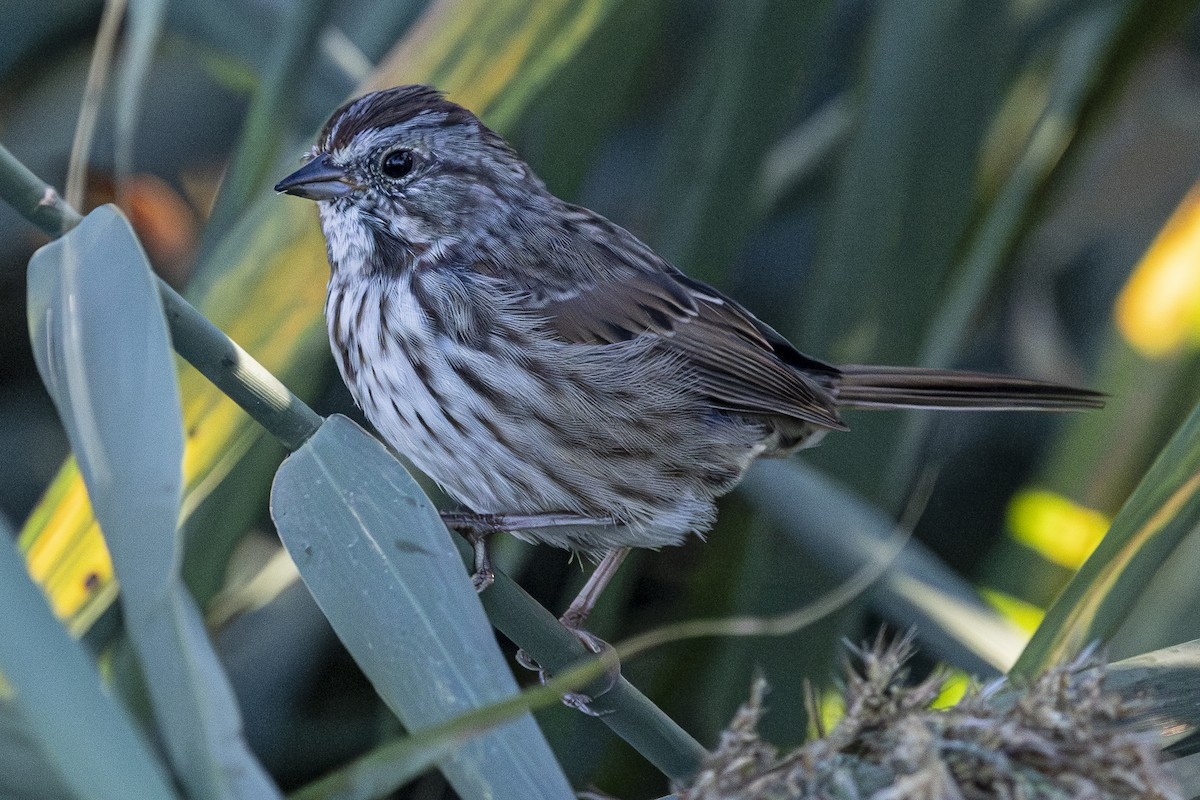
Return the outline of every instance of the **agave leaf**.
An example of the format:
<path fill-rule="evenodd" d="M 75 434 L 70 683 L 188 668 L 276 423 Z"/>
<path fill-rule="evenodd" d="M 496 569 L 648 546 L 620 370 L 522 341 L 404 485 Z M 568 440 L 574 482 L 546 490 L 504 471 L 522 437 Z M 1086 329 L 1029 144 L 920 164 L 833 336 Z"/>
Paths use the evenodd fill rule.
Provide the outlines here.
<path fill-rule="evenodd" d="M 326 617 L 376 689 L 409 730 L 418 730 L 516 694 L 518 690 L 449 533 L 419 486 L 381 444 L 348 419 L 335 415 L 280 467 L 273 486 L 271 507 L 279 534 Z M 438 759 L 443 773 L 463 798 L 506 797 L 568 798 L 573 795 L 540 731 L 528 713 L 466 742 Z"/>
<path fill-rule="evenodd" d="M 21 716 L 15 704 L 8 699 L 0 699 L 0 796 L 14 800 L 70 800 L 72 795 L 35 740 L 29 726 Z"/>
<path fill-rule="evenodd" d="M 329 364 L 320 317 L 327 271 L 323 243 L 311 205 L 265 194 L 216 247 L 188 293 L 189 299 L 259 361 L 301 396 L 312 395 Z M 488 122 L 503 130 L 514 123 L 532 95 L 574 51 L 615 4 L 614 0 L 576 0 L 550 3 L 531 0 L 441 0 L 432 4 L 370 80 L 370 87 L 418 81 L 435 82 L 458 100 L 483 112 Z M 73 629 L 85 629 L 112 600 L 111 569 L 74 465 L 67 464 L 23 529 L 21 539 L 35 577 L 48 590 L 57 613 L 71 620 Z M 196 372 L 186 368 L 179 378 L 185 430 L 183 509 L 186 517 L 263 434 L 259 427 Z M 210 570 L 223 571 L 223 559 L 214 557 Z M 505 49 L 493 46 L 502 39 Z"/>
<path fill-rule="evenodd" d="M 1092 642 L 1106 643 L 1128 616 L 1145 587 L 1186 538 L 1200 529 L 1200 406 L 1196 407 L 1161 453 L 1118 514 L 1102 542 L 1058 598 L 1013 668 L 1015 672 L 1031 676 L 1053 663 L 1068 659 Z"/>
<path fill-rule="evenodd" d="M 0 786 L 6 796 L 21 796 L 23 792 L 69 788 L 72 796 L 92 800 L 128 798 L 131 786 L 149 800 L 175 800 L 167 774 L 128 715 L 103 686 L 98 671 L 81 644 L 70 636 L 51 612 L 42 593 L 30 579 L 19 553 L 12 546 L 8 525 L 0 522 L 0 602 L 5 610 L 0 616 L 0 667 L 12 696 L 0 702 Z M 38 764 L 52 765 L 49 775 L 39 775 Z M 18 767 L 24 768 L 26 775 L 13 774 Z"/>
<path fill-rule="evenodd" d="M 197 608 L 180 580 L 181 543 L 176 531 L 181 490 L 182 429 L 172 350 L 155 277 L 130 225 L 114 206 L 102 206 L 85 217 L 78 227 L 37 251 L 29 264 L 30 332 L 37 364 L 67 430 L 97 516 L 103 526 L 122 588 L 121 599 L 128 633 L 140 660 L 165 746 L 183 783 L 195 798 L 269 798 L 279 794 L 240 738 L 241 721 L 231 690 L 207 638 Z"/>

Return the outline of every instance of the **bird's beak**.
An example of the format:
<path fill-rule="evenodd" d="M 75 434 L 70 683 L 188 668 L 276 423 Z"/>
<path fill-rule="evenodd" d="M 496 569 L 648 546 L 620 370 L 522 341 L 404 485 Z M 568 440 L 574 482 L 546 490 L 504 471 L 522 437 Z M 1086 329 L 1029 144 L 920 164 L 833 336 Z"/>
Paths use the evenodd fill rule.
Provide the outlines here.
<path fill-rule="evenodd" d="M 344 170 L 330 162 L 325 154 L 315 158 L 279 182 L 274 187 L 276 191 L 314 200 L 330 200 L 347 195 L 353 187 Z"/>

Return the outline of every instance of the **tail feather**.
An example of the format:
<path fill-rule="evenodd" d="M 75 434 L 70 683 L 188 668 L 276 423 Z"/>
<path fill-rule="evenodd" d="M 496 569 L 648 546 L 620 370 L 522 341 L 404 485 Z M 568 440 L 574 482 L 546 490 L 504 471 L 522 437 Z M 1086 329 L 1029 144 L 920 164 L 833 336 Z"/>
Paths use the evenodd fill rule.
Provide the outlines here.
<path fill-rule="evenodd" d="M 988 410 L 1023 410 L 1064 411 L 1100 408 L 1104 405 L 1104 393 L 1033 380 L 988 373 L 908 367 L 886 367 L 849 365 L 838 367 L 841 373 L 834 390 L 839 407 L 886 409 L 890 408 Z"/>

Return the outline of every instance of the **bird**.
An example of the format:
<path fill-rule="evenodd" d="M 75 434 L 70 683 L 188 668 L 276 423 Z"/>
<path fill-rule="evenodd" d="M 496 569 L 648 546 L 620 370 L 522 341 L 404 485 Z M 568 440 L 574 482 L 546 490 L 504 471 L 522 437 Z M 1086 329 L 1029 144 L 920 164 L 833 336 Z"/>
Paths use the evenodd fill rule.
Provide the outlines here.
<path fill-rule="evenodd" d="M 1102 393 L 993 373 L 897 366 L 833 365 L 807 355 L 731 297 L 681 271 L 628 231 L 599 214 L 556 197 L 506 141 L 470 111 L 429 86 L 406 85 L 369 93 L 341 105 L 323 126 L 305 164 L 276 184 L 276 191 L 315 201 L 331 267 L 325 309 L 332 352 L 342 377 L 362 412 L 385 442 L 434 480 L 466 510 L 443 515 L 449 525 L 467 534 L 475 549 L 474 586 L 483 592 L 493 579 L 486 540 L 496 530 L 588 555 L 600 563 L 562 622 L 580 633 L 591 607 L 629 549 L 676 546 L 714 525 L 716 499 L 734 488 L 755 459 L 786 457 L 846 427 L 843 409 L 1078 410 L 1103 406 Z"/>

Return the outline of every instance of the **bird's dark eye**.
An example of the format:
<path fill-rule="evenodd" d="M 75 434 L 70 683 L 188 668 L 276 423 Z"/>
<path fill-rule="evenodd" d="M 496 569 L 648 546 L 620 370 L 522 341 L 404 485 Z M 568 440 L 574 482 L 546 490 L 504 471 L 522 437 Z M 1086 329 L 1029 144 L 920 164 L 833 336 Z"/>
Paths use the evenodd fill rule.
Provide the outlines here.
<path fill-rule="evenodd" d="M 407 176 L 414 166 L 414 160 L 412 152 L 406 149 L 396 149 L 385 154 L 380 163 L 380 168 L 383 174 L 390 179 L 397 180 Z"/>

